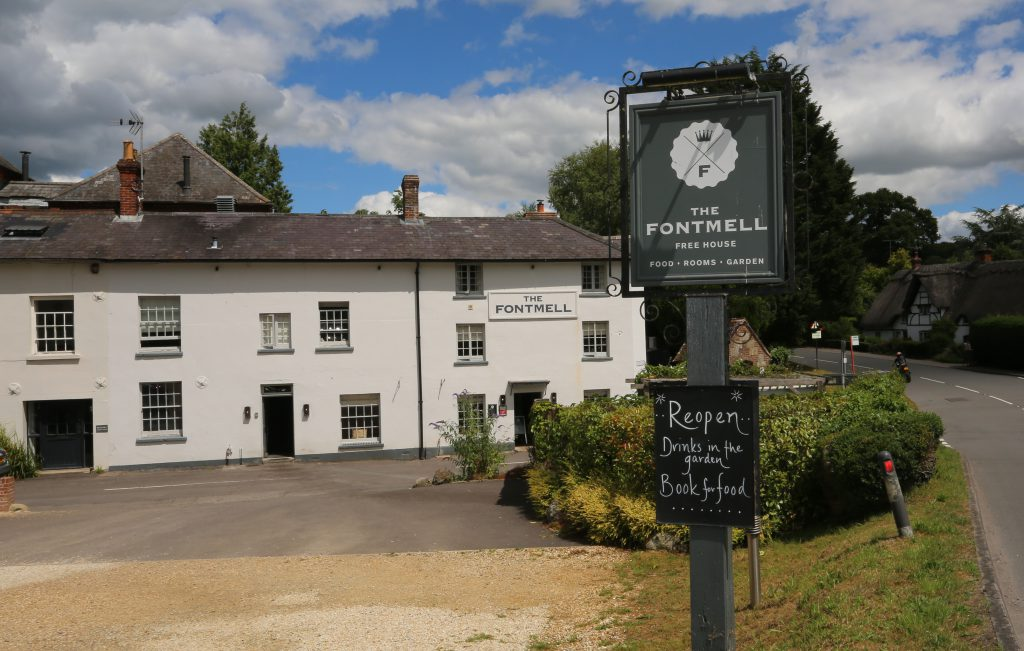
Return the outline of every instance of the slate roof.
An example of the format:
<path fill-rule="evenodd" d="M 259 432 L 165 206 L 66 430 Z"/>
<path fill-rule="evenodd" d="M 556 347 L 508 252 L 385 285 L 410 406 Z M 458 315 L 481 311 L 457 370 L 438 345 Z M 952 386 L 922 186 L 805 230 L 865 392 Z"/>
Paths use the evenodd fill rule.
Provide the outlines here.
<path fill-rule="evenodd" d="M 987 315 L 1000 314 L 1024 314 L 1024 259 L 983 263 L 975 262 L 951 264 L 924 265 L 915 270 L 904 270 L 896 273 L 875 299 L 861 320 L 861 326 L 866 329 L 889 329 L 909 308 L 922 285 L 928 294 L 931 304 L 943 310 L 954 320 L 963 318 L 970 322 Z"/>
<path fill-rule="evenodd" d="M 0 190 L 0 198 L 13 199 L 51 199 L 76 184 L 73 182 L 53 182 L 31 181 L 13 181 Z"/>
<path fill-rule="evenodd" d="M 531 261 L 601 260 L 608 257 L 608 245 L 605 239 L 555 218 L 459 217 L 424 217 L 417 223 L 405 223 L 399 216 L 242 213 L 148 213 L 138 222 L 119 221 L 104 213 L 84 211 L 63 211 L 59 214 L 27 211 L 0 218 L 0 227 L 35 225 L 48 227 L 42 237 L 0 237 L 0 261 L 325 261 Z M 221 248 L 209 248 L 215 236 Z"/>
<path fill-rule="evenodd" d="M 175 133 L 144 150 L 141 157 L 144 168 L 144 203 L 202 203 L 214 205 L 217 195 L 233 195 L 239 210 L 271 210 L 270 201 L 240 179 L 226 168 L 179 133 Z M 119 203 L 119 174 L 115 164 L 80 182 L 52 199 L 55 205 L 67 202 L 110 202 L 113 206 Z M 183 156 L 190 156 L 190 189 L 184 188 Z"/>
<path fill-rule="evenodd" d="M 15 176 L 20 178 L 21 174 L 21 169 L 17 168 L 4 157 L 0 154 L 0 168 L 7 170 L 9 174 L 13 177 Z"/>

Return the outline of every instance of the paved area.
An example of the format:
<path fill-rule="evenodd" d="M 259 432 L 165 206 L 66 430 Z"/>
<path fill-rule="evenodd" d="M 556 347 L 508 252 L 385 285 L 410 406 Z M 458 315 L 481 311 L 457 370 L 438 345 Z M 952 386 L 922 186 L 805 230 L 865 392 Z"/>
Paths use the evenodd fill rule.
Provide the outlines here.
<path fill-rule="evenodd" d="M 0 565 L 217 558 L 565 546 L 577 544 L 562 539 L 531 518 L 525 503 L 525 484 L 520 480 L 494 480 L 412 488 L 417 478 L 431 477 L 438 467 L 452 467 L 447 459 L 406 461 L 303 462 L 190 469 L 49 475 L 16 483 L 16 502 L 28 505 L 29 512 L 0 515 Z M 522 452 L 508 457 L 512 464 L 526 461 Z"/>

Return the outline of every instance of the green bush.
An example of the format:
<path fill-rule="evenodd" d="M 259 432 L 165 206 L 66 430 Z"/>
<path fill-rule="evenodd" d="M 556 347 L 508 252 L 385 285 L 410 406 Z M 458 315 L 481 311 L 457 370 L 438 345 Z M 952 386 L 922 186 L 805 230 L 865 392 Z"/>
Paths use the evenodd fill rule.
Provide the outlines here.
<path fill-rule="evenodd" d="M 0 424 L 0 447 L 8 452 L 8 462 L 10 466 L 10 475 L 17 479 L 23 479 L 37 476 L 39 468 L 38 461 L 25 445 L 17 441 L 7 433 L 4 427 Z"/>
<path fill-rule="evenodd" d="M 1014 315 L 998 315 L 979 319 L 970 325 L 970 341 L 975 362 L 982 365 L 1015 370 L 1024 370 L 1024 316 Z"/>
<path fill-rule="evenodd" d="M 789 364 L 792 351 L 788 347 L 782 346 L 773 346 L 769 352 L 772 364 L 781 366 L 785 366 Z"/>
<path fill-rule="evenodd" d="M 493 478 L 497 476 L 502 461 L 504 457 L 501 444 L 496 440 L 494 429 L 494 418 L 483 416 L 469 419 L 465 425 L 450 421 L 443 421 L 431 424 L 439 431 L 440 438 L 452 447 L 460 477 L 464 480 Z M 457 396 L 460 406 L 460 413 L 472 411 L 466 393 Z"/>
<path fill-rule="evenodd" d="M 887 500 L 876 454 L 883 450 L 891 452 L 903 489 L 926 482 L 934 471 L 936 446 L 942 433 L 942 422 L 935 414 L 916 412 L 888 413 L 876 413 L 851 427 L 838 432 L 825 442 L 822 452 L 822 482 L 832 516 L 846 518 L 859 517 L 886 505 Z"/>

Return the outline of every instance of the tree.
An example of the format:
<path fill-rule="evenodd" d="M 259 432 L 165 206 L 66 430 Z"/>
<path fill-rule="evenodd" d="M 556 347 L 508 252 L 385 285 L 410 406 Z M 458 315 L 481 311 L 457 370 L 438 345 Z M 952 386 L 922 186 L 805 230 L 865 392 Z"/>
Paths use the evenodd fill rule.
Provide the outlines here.
<path fill-rule="evenodd" d="M 620 207 L 619 190 L 619 151 L 617 146 L 609 146 L 599 140 L 591 145 L 560 160 L 549 172 L 549 199 L 562 219 L 592 232 L 602 235 L 620 233 L 619 222 Z"/>
<path fill-rule="evenodd" d="M 283 168 L 276 145 L 269 145 L 266 133 L 260 138 L 256 128 L 255 117 L 243 101 L 238 110 L 226 114 L 219 124 L 209 124 L 200 130 L 198 146 L 209 154 L 242 180 L 271 201 L 276 212 L 287 213 L 291 211 L 292 195 L 281 179 Z"/>
<path fill-rule="evenodd" d="M 976 209 L 977 222 L 963 221 L 969 235 L 955 237 L 954 241 L 962 247 L 975 249 L 988 248 L 993 251 L 993 259 L 1000 260 L 1024 258 L 1024 206 L 1013 206 L 1005 205 L 997 212 L 993 210 Z"/>
<path fill-rule="evenodd" d="M 869 264 L 884 265 L 895 249 L 904 248 L 912 251 L 933 245 L 939 238 L 937 221 L 929 209 L 918 207 L 915 199 L 882 187 L 878 190 L 858 195 L 854 202 L 853 219 L 860 229 L 860 237 L 865 258 Z"/>

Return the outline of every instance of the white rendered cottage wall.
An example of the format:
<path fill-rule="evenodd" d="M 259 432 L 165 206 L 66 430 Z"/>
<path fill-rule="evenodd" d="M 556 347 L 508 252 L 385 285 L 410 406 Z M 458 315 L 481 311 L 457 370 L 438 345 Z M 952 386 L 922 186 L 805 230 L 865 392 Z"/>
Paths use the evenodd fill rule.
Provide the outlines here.
<path fill-rule="evenodd" d="M 93 407 L 93 464 L 102 467 L 126 467 L 222 460 L 230 446 L 233 459 L 260 457 L 265 451 L 261 386 L 292 385 L 295 455 L 329 458 L 364 448 L 341 445 L 339 396 L 351 394 L 379 394 L 383 451 L 415 456 L 419 443 L 414 307 L 415 263 L 176 263 L 160 264 L 104 263 L 92 274 L 87 264 L 5 264 L 5 283 L 0 298 L 5 321 L 0 360 L 4 390 L 0 397 L 0 423 L 25 437 L 25 400 L 90 399 Z M 608 389 L 613 396 L 629 392 L 627 381 L 644 361 L 644 332 L 637 299 L 582 294 L 580 263 L 484 263 L 483 298 L 455 299 L 455 264 L 423 263 L 420 274 L 425 447 L 432 453 L 438 434 L 428 423 L 457 418 L 454 394 L 464 390 L 485 395 L 489 405 L 506 395 L 508 415 L 498 421 L 500 433 L 511 439 L 515 388 L 558 393 L 559 402 L 578 402 L 586 389 Z M 46 357 L 32 354 L 33 339 L 31 298 L 42 296 L 73 296 L 75 300 L 76 354 Z M 139 343 L 139 296 L 178 296 L 181 310 L 181 355 L 146 356 Z M 490 320 L 487 293 L 523 291 L 543 293 L 567 292 L 577 297 L 575 319 Z M 152 437 L 142 429 L 140 382 L 182 382 L 183 437 Z M 343 302 L 349 305 L 351 350 L 319 352 L 319 303 L 323 301 Z M 291 314 L 292 353 L 260 354 L 260 313 Z M 456 366 L 456 326 L 460 323 L 484 323 L 487 365 Z M 582 361 L 582 322 L 609 322 L 609 360 Z M 547 381 L 541 385 L 514 385 L 526 381 Z M 309 417 L 302 415 L 302 405 L 310 405 Z"/>

